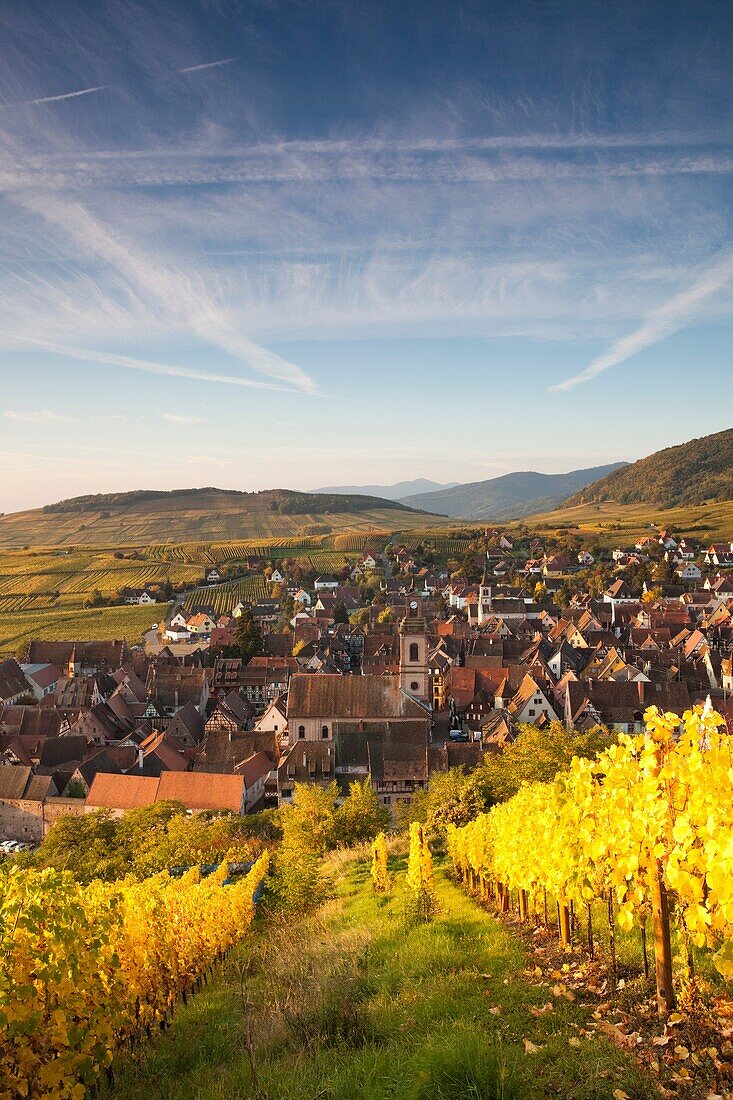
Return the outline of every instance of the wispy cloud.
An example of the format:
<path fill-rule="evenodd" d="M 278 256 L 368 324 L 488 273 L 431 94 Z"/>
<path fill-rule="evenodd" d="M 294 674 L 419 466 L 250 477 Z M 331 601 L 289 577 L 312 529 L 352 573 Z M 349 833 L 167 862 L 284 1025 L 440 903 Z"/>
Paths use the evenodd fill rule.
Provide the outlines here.
<path fill-rule="evenodd" d="M 34 337 L 11 333 L 4 333 L 6 339 L 24 344 L 29 344 L 60 356 L 83 362 L 92 362 L 176 378 L 281 392 L 298 392 L 284 386 L 222 373 L 215 373 L 152 361 L 106 351 L 53 343 Z"/>
<path fill-rule="evenodd" d="M 227 65 L 238 60 L 238 57 L 230 57 L 210 62 L 185 67 L 178 69 L 178 73 L 192 73 Z"/>
<path fill-rule="evenodd" d="M 110 86 L 108 85 L 99 85 L 70 92 L 23 101 L 14 104 L 2 105 L 3 108 L 12 107 L 20 107 L 33 106 L 62 101 L 76 98 L 88 95 L 105 90 Z"/>
<path fill-rule="evenodd" d="M 650 346 L 685 327 L 696 318 L 703 303 L 728 286 L 733 282 L 733 252 L 727 252 L 687 287 L 675 295 L 651 313 L 644 323 L 633 332 L 616 341 L 608 351 L 595 359 L 583 370 L 562 382 L 548 388 L 552 391 L 567 391 L 591 380 L 607 370 L 624 362 Z"/>
<path fill-rule="evenodd" d="M 124 235 L 104 225 L 80 203 L 55 196 L 22 193 L 14 197 L 17 203 L 38 214 L 47 222 L 62 231 L 83 254 L 92 255 L 109 266 L 114 273 L 123 277 L 136 296 L 150 300 L 165 314 L 171 327 L 180 332 L 192 333 L 227 352 L 254 370 L 290 388 L 315 393 L 316 387 L 309 375 L 299 366 L 258 345 L 242 332 L 233 315 L 212 298 L 201 281 L 171 268 L 160 261 L 157 256 L 125 239 Z M 163 369 L 158 363 L 158 373 L 176 374 L 180 377 L 204 377 L 221 381 L 223 376 L 217 377 L 172 367 Z M 247 380 L 237 379 L 236 384 L 247 385 Z"/>
<path fill-rule="evenodd" d="M 44 409 L 36 409 L 20 411 L 5 409 L 2 415 L 7 419 L 15 421 L 31 423 L 42 423 L 71 422 L 71 417 L 52 410 Z"/>
<path fill-rule="evenodd" d="M 197 424 L 202 422 L 201 418 L 197 416 L 168 413 L 162 413 L 162 418 L 174 424 L 184 426 Z"/>

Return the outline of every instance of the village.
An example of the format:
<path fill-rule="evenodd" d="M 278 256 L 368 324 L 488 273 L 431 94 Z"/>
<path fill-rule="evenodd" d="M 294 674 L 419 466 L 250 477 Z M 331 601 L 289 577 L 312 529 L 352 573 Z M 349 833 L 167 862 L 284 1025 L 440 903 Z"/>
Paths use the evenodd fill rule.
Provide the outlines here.
<path fill-rule="evenodd" d="M 489 528 L 478 531 L 459 560 L 426 538 L 416 546 L 388 540 L 337 575 L 311 573 L 287 559 L 265 565 L 262 576 L 269 597 L 216 612 L 215 603 L 173 601 L 139 644 L 122 641 L 31 641 L 21 659 L 0 661 L 0 839 L 5 852 L 38 845 L 60 816 L 106 809 L 115 815 L 162 800 L 177 800 L 188 810 L 243 814 L 290 804 L 296 784 L 329 785 L 334 779 L 345 794 L 353 780 L 368 778 L 381 804 L 396 816 L 441 771 L 477 768 L 487 753 L 500 753 L 528 725 L 548 730 L 553 722 L 581 732 L 599 724 L 620 733 L 639 733 L 648 706 L 680 714 L 709 697 L 730 725 L 733 720 L 733 541 L 702 546 L 683 534 L 656 529 L 633 545 L 606 551 L 536 535 Z M 154 604 L 156 595 L 144 590 L 125 592 L 125 600 Z M 204 579 L 215 593 L 224 570 L 213 566 Z"/>

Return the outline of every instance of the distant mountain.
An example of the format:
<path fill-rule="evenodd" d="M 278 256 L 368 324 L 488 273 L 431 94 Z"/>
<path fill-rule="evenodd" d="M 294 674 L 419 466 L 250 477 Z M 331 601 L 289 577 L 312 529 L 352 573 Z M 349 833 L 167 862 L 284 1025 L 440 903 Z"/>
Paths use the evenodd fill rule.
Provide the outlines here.
<path fill-rule="evenodd" d="M 591 502 L 610 501 L 626 504 L 635 502 L 654 503 L 669 507 L 701 504 L 707 501 L 722 501 L 733 500 L 733 428 L 696 439 L 683 444 L 666 448 L 606 476 L 579 491 L 565 505 L 570 506 Z"/>
<path fill-rule="evenodd" d="M 439 483 L 423 478 L 418 478 L 410 481 L 399 482 L 392 485 L 348 486 L 327 487 L 310 491 L 314 493 L 330 493 L 376 496 L 397 501 L 412 495 L 436 492 L 456 486 L 457 482 Z"/>
<path fill-rule="evenodd" d="M 615 463 L 603 466 L 560 474 L 544 474 L 536 472 L 516 472 L 483 481 L 460 485 L 437 492 L 427 492 L 400 498 L 403 504 L 433 512 L 469 519 L 499 521 L 522 517 L 555 508 L 572 494 L 625 464 Z"/>

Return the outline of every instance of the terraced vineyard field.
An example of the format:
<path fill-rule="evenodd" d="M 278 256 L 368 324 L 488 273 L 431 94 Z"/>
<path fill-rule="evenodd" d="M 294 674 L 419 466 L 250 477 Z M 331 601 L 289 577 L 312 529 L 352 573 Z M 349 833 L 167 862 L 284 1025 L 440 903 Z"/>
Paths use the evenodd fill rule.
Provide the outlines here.
<path fill-rule="evenodd" d="M 432 548 L 438 553 L 459 556 L 465 553 L 470 549 L 471 539 L 445 535 L 435 535 L 428 532 L 412 532 L 401 537 L 395 537 L 394 542 L 396 546 L 403 545 L 409 549 L 421 545 Z"/>

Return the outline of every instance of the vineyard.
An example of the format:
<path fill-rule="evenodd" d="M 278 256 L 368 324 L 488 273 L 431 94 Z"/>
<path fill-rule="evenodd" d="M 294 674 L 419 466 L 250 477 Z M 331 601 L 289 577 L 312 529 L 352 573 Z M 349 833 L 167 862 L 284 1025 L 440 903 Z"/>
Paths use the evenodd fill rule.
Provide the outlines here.
<path fill-rule="evenodd" d="M 389 532 L 373 532 L 368 534 L 339 534 L 334 536 L 332 542 L 335 550 L 362 553 L 368 552 L 374 554 L 383 552 L 390 535 Z"/>
<path fill-rule="evenodd" d="M 152 544 L 145 548 L 145 558 L 156 561 L 200 564 L 204 566 L 225 565 L 255 558 L 265 561 L 277 561 L 289 558 L 311 558 L 319 560 L 321 554 L 331 555 L 330 560 L 342 565 L 319 565 L 315 568 L 338 568 L 350 560 L 344 555 L 349 554 L 354 561 L 365 549 L 375 553 L 381 552 L 388 538 L 387 534 L 367 535 L 319 535 L 263 540 L 250 540 L 218 544 L 214 543 L 170 544 Z"/>
<path fill-rule="evenodd" d="M 121 1044 L 136 1040 L 165 1021 L 178 999 L 194 989 L 208 968 L 227 953 L 242 936 L 253 918 L 255 893 L 266 872 L 268 859 L 265 853 L 245 877 L 228 885 L 226 863 L 209 877 L 202 880 L 196 867 L 176 881 L 164 873 L 138 883 L 127 880 L 109 885 L 100 881 L 80 887 L 68 872 L 11 869 L 4 879 L 0 896 L 0 1038 L 0 1094 L 7 1098 L 44 1097 L 48 1100 L 83 1100 Z"/>
<path fill-rule="evenodd" d="M 459 557 L 471 550 L 471 540 L 467 538 L 462 538 L 443 535 L 434 535 L 427 532 L 423 533 L 413 532 L 395 539 L 395 546 L 403 545 L 409 549 L 413 549 L 419 545 L 432 549 L 439 554 Z"/>
<path fill-rule="evenodd" d="M 262 576 L 257 575 L 225 584 L 200 587 L 189 593 L 184 603 L 185 608 L 189 610 L 198 606 L 211 607 L 217 616 L 231 612 L 240 601 L 247 603 L 255 603 L 267 597 L 268 593 L 266 582 Z"/>
<path fill-rule="evenodd" d="M 571 906 L 586 912 L 588 949 L 593 950 L 592 904 L 603 899 L 612 924 L 627 934 L 638 928 L 646 962 L 646 928 L 652 924 L 659 1013 L 666 1016 L 673 1008 L 681 987 L 689 994 L 692 972 L 692 949 L 709 952 L 720 975 L 733 976 L 733 755 L 728 737 L 718 731 L 724 720 L 708 707 L 686 713 L 683 724 L 675 714 L 661 714 L 653 707 L 646 712 L 647 734 L 622 738 L 594 760 L 574 759 L 570 771 L 559 776 L 553 784 L 532 784 L 462 828 L 450 827 L 447 844 L 458 872 L 485 897 L 494 896 L 500 909 L 508 908 L 509 891 L 517 891 L 520 918 L 547 912 L 547 895 L 557 901 L 562 944 L 571 942 Z M 673 972 L 671 946 L 671 911 L 683 961 L 681 975 Z"/>
<path fill-rule="evenodd" d="M 18 613 L 0 614 L 0 654 L 14 655 L 20 653 L 31 639 L 41 639 L 49 641 L 73 639 L 80 640 L 104 640 L 125 639 L 132 645 L 141 644 L 144 633 L 149 630 L 153 621 L 164 619 L 169 607 L 168 603 L 154 606 L 119 606 L 85 609 L 65 606 L 27 607 Z"/>
<path fill-rule="evenodd" d="M 139 558 L 117 558 L 110 552 L 75 552 L 61 556 L 51 552 L 7 555 L 0 553 L 0 597 L 62 594 L 83 597 L 96 590 L 108 595 L 124 587 L 141 587 L 166 583 L 194 583 L 201 578 L 203 570 L 190 565 L 155 561 L 146 561 Z"/>

